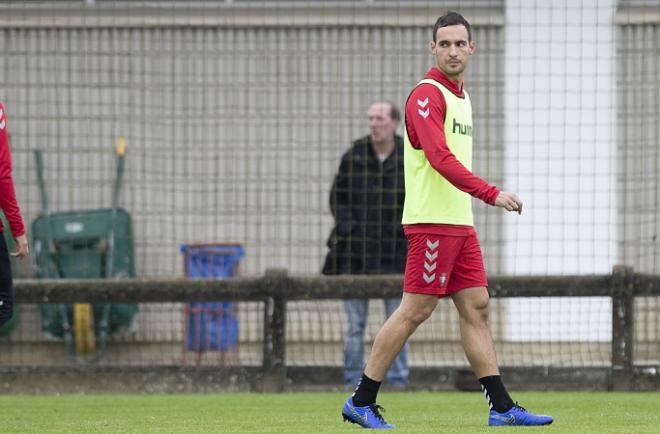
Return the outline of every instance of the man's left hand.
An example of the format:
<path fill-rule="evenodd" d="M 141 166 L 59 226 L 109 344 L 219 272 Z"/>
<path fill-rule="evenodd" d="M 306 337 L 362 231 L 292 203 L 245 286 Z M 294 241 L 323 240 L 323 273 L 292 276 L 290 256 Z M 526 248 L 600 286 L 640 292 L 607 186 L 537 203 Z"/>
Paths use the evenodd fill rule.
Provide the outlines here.
<path fill-rule="evenodd" d="M 27 238 L 25 234 L 15 238 L 16 245 L 15 250 L 11 252 L 11 256 L 14 257 L 23 258 L 29 254 L 29 248 Z"/>

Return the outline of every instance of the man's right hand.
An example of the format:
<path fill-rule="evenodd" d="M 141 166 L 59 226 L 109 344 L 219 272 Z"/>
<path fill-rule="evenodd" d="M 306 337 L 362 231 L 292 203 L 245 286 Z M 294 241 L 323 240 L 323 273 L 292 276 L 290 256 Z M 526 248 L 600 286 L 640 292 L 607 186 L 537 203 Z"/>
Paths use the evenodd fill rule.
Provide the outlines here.
<path fill-rule="evenodd" d="M 521 215 L 523 204 L 519 197 L 515 194 L 501 191 L 495 201 L 495 206 L 504 208 L 508 211 L 516 211 Z"/>

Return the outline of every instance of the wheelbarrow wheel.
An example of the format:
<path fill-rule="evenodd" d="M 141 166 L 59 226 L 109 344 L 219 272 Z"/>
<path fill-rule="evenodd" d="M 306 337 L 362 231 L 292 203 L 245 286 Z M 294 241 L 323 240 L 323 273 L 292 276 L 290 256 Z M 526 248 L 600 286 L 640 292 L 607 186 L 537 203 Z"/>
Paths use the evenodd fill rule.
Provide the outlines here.
<path fill-rule="evenodd" d="M 89 303 L 76 303 L 74 306 L 74 334 L 76 353 L 80 356 L 87 356 L 93 354 L 95 351 L 96 346 L 94 328 L 94 321 L 92 307 Z"/>

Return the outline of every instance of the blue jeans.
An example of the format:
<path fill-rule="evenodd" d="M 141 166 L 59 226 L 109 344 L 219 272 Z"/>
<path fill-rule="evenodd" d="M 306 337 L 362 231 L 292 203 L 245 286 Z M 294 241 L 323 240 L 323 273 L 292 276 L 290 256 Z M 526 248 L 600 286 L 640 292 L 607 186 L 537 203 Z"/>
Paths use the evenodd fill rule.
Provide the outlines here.
<path fill-rule="evenodd" d="M 348 321 L 347 331 L 344 340 L 344 385 L 349 386 L 355 386 L 361 378 L 364 367 L 364 332 L 367 320 L 369 299 L 345 299 L 344 306 Z M 396 357 L 386 376 L 386 381 L 389 385 L 402 387 L 407 385 L 409 372 L 407 356 L 409 346 L 407 342 Z M 384 299 L 386 317 L 389 317 L 400 304 L 401 299 Z"/>

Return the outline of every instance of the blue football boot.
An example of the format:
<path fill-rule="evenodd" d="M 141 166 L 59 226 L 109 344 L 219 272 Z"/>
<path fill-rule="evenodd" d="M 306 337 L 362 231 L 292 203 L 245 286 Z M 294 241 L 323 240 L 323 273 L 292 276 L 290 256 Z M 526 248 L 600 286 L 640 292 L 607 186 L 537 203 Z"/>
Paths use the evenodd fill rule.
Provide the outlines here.
<path fill-rule="evenodd" d="M 374 404 L 362 407 L 357 407 L 353 405 L 352 397 L 349 397 L 343 407 L 342 412 L 343 419 L 352 423 L 356 423 L 365 428 L 372 429 L 394 429 L 395 426 L 386 422 L 380 413 L 380 410 L 385 410 L 381 406 Z"/>
<path fill-rule="evenodd" d="M 491 409 L 488 421 L 488 425 L 493 426 L 526 426 L 547 425 L 553 423 L 553 417 L 546 415 L 537 415 L 530 412 L 516 403 L 510 410 L 500 413 Z"/>

